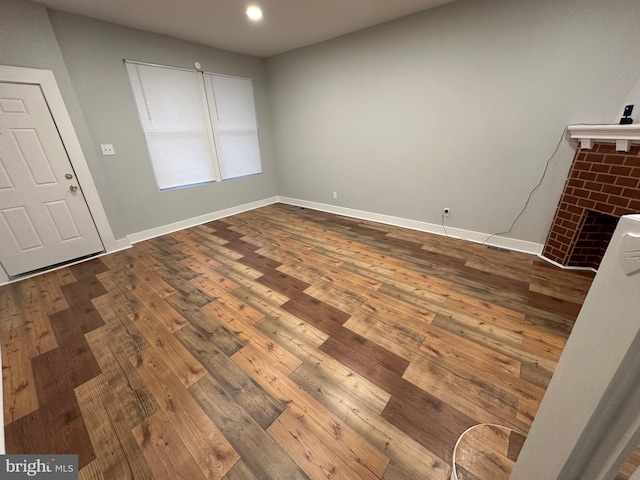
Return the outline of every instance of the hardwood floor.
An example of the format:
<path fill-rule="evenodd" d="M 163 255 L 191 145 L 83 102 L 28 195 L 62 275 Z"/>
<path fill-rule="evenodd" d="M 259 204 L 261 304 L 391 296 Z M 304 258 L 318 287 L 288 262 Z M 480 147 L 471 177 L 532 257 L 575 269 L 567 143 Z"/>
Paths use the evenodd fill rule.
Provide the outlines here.
<path fill-rule="evenodd" d="M 178 478 L 271 479 L 448 479 L 452 452 L 457 437 L 470 426 L 481 422 L 496 423 L 526 435 L 591 282 L 593 275 L 560 270 L 534 256 L 504 251 L 459 240 L 278 204 L 135 244 L 132 248 L 0 288 L 5 433 L 8 453 L 79 453 L 80 479 L 174 479 Z M 506 441 L 510 461 L 518 455 Z"/>
<path fill-rule="evenodd" d="M 481 424 L 464 433 L 456 449 L 456 473 L 458 480 L 476 480 L 481 479 L 508 480 L 512 472 L 515 463 L 526 437 L 506 427 L 486 424 Z"/>

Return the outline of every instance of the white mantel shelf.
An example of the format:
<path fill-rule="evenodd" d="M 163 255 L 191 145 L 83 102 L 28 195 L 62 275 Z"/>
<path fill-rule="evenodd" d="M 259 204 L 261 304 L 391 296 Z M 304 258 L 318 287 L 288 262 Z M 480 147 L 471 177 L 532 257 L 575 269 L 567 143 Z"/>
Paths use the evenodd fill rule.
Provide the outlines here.
<path fill-rule="evenodd" d="M 612 125 L 571 125 L 567 127 L 571 137 L 580 141 L 580 147 L 583 149 L 591 149 L 595 141 L 599 141 L 609 143 L 616 143 L 616 151 L 628 151 L 632 143 L 640 143 L 640 124 L 632 124 L 624 125 L 614 124 Z"/>

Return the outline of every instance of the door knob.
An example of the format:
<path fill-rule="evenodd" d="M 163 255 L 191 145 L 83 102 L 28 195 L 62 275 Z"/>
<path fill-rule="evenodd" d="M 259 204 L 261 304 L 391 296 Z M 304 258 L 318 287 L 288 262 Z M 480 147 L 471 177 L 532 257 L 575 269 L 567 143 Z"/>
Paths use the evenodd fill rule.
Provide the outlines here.
<path fill-rule="evenodd" d="M 73 177 L 74 176 L 70 173 L 66 173 L 68 174 L 65 174 L 65 178 L 68 179 L 72 179 Z"/>
<path fill-rule="evenodd" d="M 75 185 L 72 185 L 69 187 L 72 192 L 76 192 L 78 189 L 79 188 Z"/>

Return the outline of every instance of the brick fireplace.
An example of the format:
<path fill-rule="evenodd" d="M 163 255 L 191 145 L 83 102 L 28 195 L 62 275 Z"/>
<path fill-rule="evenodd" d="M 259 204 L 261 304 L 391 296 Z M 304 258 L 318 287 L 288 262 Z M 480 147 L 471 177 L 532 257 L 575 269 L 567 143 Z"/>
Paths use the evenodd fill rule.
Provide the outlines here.
<path fill-rule="evenodd" d="M 623 146 L 629 151 L 617 151 L 622 148 L 613 144 L 592 142 L 585 143 L 583 139 L 582 147 L 577 151 L 543 251 L 543 256 L 564 266 L 572 266 L 598 268 L 620 216 L 640 212 L 640 146 Z"/>

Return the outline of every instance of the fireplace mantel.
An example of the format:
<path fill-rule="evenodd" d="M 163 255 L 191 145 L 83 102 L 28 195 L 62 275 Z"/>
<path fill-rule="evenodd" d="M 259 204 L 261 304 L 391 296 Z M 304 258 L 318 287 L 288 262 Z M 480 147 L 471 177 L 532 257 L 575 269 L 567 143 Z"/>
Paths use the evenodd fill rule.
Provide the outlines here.
<path fill-rule="evenodd" d="M 616 151 L 628 151 L 632 143 L 640 144 L 640 125 L 632 124 L 622 125 L 614 124 L 612 125 L 571 125 L 567 127 L 571 137 L 580 141 L 580 145 L 582 149 L 591 149 L 594 142 L 616 143 Z"/>

